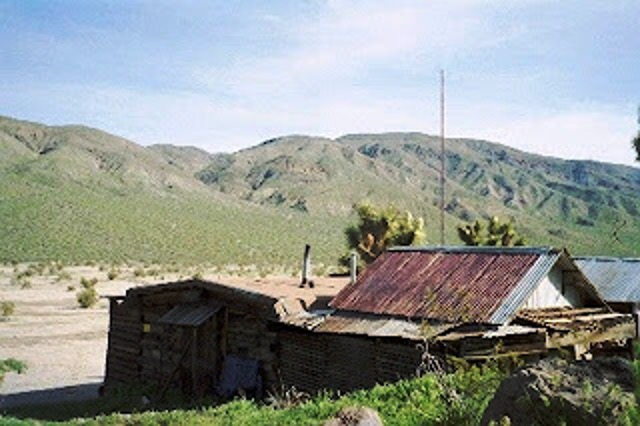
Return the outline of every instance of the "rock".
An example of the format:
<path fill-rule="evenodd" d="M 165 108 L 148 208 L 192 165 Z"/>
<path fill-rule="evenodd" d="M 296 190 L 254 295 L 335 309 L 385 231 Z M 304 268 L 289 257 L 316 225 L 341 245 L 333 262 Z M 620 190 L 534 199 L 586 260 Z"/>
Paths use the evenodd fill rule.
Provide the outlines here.
<path fill-rule="evenodd" d="M 324 424 L 324 426 L 383 426 L 383 422 L 378 413 L 373 409 L 366 407 L 346 407 L 341 410 L 331 419 L 327 420 Z"/>
<path fill-rule="evenodd" d="M 503 425 L 507 416 L 511 425 L 552 425 L 556 424 L 579 425 L 604 425 L 615 424 L 621 413 L 634 403 L 634 375 L 632 364 L 627 360 L 620 358 L 608 358 L 570 363 L 559 359 L 545 360 L 518 370 L 511 376 L 503 381 L 483 415 L 481 425 L 487 425 L 492 421 Z"/>

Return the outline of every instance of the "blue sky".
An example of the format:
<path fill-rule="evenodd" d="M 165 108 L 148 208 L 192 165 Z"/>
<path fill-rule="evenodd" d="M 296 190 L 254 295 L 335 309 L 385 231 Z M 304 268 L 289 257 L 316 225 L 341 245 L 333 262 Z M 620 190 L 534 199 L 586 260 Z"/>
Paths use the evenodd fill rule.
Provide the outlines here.
<path fill-rule="evenodd" d="M 488 139 L 528 151 L 568 158 L 595 159 L 631 165 L 635 157 L 629 143 L 637 128 L 636 116 L 640 95 L 640 1 L 477 1 L 254 1 L 52 1 L 0 0 L 0 114 L 51 124 L 85 123 L 145 144 L 166 143 L 198 146 L 213 152 L 236 150 L 275 136 L 290 134 L 308 134 L 335 137 L 346 133 L 397 131 L 438 132 L 439 69 L 447 72 L 447 135 Z"/>

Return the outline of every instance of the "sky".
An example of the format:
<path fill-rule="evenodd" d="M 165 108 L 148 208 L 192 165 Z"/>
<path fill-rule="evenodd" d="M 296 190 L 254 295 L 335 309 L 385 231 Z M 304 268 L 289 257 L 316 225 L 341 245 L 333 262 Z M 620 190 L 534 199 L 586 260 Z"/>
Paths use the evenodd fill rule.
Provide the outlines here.
<path fill-rule="evenodd" d="M 531 152 L 565 158 L 633 164 L 635 156 L 629 142 L 637 131 L 640 85 L 640 1 L 603 1 L 481 0 L 424 1 L 292 0 L 256 1 L 0 0 L 0 115 L 51 124 L 84 124 L 116 134 L 145 145 L 160 143 L 197 146 L 212 152 L 231 152 L 277 136 L 299 134 L 335 137 L 349 133 L 412 131 L 439 134 L 439 70 L 446 72 L 446 136 L 485 139 Z"/>

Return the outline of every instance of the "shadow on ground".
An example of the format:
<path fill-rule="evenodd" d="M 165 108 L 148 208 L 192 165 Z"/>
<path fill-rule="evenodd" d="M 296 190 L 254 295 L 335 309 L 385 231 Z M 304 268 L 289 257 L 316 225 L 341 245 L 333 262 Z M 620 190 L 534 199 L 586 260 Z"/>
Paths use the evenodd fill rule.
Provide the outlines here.
<path fill-rule="evenodd" d="M 101 382 L 84 384 L 24 392 L 5 395 L 0 395 L 0 410 L 4 411 L 15 407 L 31 405 L 45 405 L 75 402 L 97 399 L 99 395 L 99 389 L 102 384 Z"/>
<path fill-rule="evenodd" d="M 50 421 L 62 421 L 77 418 L 88 418 L 115 413 L 131 413 L 155 410 L 189 409 L 213 406 L 220 402 L 210 398 L 194 401 L 170 392 L 162 401 L 157 398 L 158 392 L 153 390 L 144 390 L 132 388 L 119 390 L 103 396 L 99 396 L 99 389 L 102 383 L 98 382 L 78 385 L 5 395 L 0 395 L 0 417 L 7 416 L 22 419 L 28 419 Z"/>

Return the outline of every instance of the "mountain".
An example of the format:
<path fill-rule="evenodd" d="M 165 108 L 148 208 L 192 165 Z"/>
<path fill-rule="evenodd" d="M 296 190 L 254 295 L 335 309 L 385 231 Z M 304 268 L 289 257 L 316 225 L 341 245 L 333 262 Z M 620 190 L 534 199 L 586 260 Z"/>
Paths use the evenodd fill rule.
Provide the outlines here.
<path fill-rule="evenodd" d="M 523 152 L 496 143 L 467 139 L 448 139 L 446 152 L 448 241 L 456 242 L 455 225 L 465 221 L 495 215 L 514 219 L 533 244 L 567 245 L 578 252 L 639 254 L 637 239 L 640 235 L 640 169 L 590 161 L 561 160 Z M 315 213 L 347 214 L 353 203 L 365 199 L 380 204 L 392 203 L 426 216 L 430 240 L 435 241 L 438 227 L 437 210 L 439 195 L 440 141 L 437 137 L 416 133 L 388 133 L 367 135 L 346 135 L 335 140 L 295 136 L 273 139 L 257 146 L 218 158 L 196 176 L 203 182 L 219 191 L 262 205 L 277 205 Z"/>
<path fill-rule="evenodd" d="M 352 134 L 335 139 L 304 136 L 289 136 L 272 139 L 250 148 L 228 154 L 211 154 L 198 148 L 163 145 L 144 147 L 101 131 L 81 126 L 55 127 L 0 117 L 0 221 L 0 241 L 10 242 L 0 247 L 0 261 L 61 258 L 77 261 L 88 259 L 127 260 L 297 265 L 300 247 L 310 241 L 317 261 L 331 264 L 344 249 L 342 231 L 351 218 L 353 204 L 365 200 L 382 205 L 393 204 L 425 217 L 429 242 L 437 240 L 438 208 L 439 138 L 419 133 Z M 563 160 L 526 153 L 494 143 L 469 139 L 447 139 L 447 242 L 457 244 L 455 225 L 491 214 L 513 219 L 531 244 L 567 246 L 573 253 L 640 256 L 640 169 L 597 162 Z"/>
<path fill-rule="evenodd" d="M 0 117 L 0 256 L 0 262 L 21 261 L 38 261 L 54 259 L 80 263 L 90 261 L 122 262 L 133 261 L 166 263 L 170 262 L 251 265 L 297 265 L 300 249 L 307 241 L 315 246 L 316 259 L 328 259 L 333 257 L 326 250 L 341 244 L 342 236 L 327 234 L 325 223 L 303 214 L 288 214 L 251 204 L 211 189 L 193 176 L 193 171 L 185 167 L 185 161 L 200 153 L 188 148 L 155 147 L 147 148 L 101 131 L 79 126 L 49 126 Z"/>

